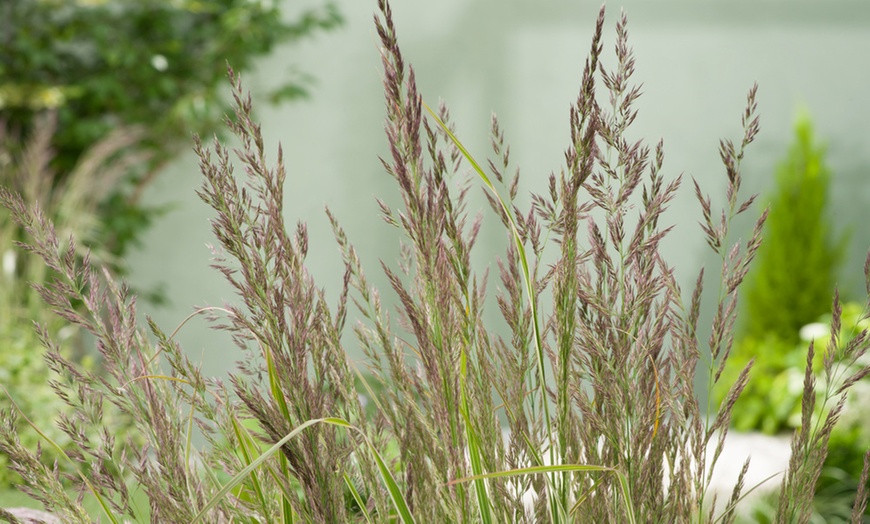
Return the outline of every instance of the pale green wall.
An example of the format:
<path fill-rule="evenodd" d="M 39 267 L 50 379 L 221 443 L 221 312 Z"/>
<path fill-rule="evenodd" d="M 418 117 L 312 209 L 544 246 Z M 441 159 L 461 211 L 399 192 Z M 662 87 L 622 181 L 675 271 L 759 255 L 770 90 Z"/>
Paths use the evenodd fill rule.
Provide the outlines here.
<path fill-rule="evenodd" d="M 758 81 L 762 132 L 744 163 L 748 190 L 763 191 L 770 186 L 773 167 L 788 145 L 795 109 L 802 103 L 810 110 L 821 136 L 829 142 L 829 160 L 834 172 L 835 221 L 839 227 L 853 227 L 853 249 L 845 270 L 853 277 L 844 283 L 857 288 L 863 256 L 870 243 L 867 208 L 870 203 L 870 106 L 867 101 L 870 72 L 870 2 L 723 1 L 666 2 L 647 0 L 628 3 L 629 29 L 637 60 L 636 80 L 645 84 L 635 134 L 653 143 L 664 138 L 667 173 L 695 176 L 712 193 L 724 187 L 717 149 L 719 137 L 740 138 L 740 115 L 748 88 Z M 544 191 L 547 174 L 560 168 L 567 139 L 567 108 L 575 97 L 598 6 L 596 2 L 541 0 L 394 0 L 394 8 L 400 43 L 408 61 L 415 66 L 422 95 L 431 103 L 446 99 L 462 140 L 481 157 L 487 154 L 490 112 L 498 113 L 525 178 L 524 190 Z M 322 207 L 329 205 L 345 226 L 373 278 L 379 274 L 377 256 L 392 262 L 396 252 L 396 234 L 379 219 L 374 194 L 395 202 L 396 193 L 376 157 L 388 153 L 382 131 L 383 101 L 377 37 L 371 21 L 376 1 L 348 0 L 338 2 L 348 22 L 344 28 L 274 54 L 245 83 L 258 94 L 278 82 L 284 69 L 294 65 L 318 78 L 309 101 L 275 108 L 257 105 L 267 140 L 283 142 L 289 173 L 287 189 L 287 221 L 307 220 L 311 232 L 311 270 L 333 298 L 340 284 L 341 265 Z M 143 249 L 132 258 L 132 282 L 141 287 L 165 281 L 172 307 L 161 309 L 144 306 L 165 329 L 172 329 L 194 306 L 235 299 L 217 273 L 209 268 L 209 211 L 193 193 L 199 182 L 196 160 L 190 153 L 174 164 L 148 193 L 147 202 L 176 206 L 147 235 Z M 666 246 L 671 263 L 677 265 L 685 289 L 702 263 L 711 263 L 698 226 L 698 207 L 687 183 L 671 210 L 670 221 L 678 227 Z M 192 356 L 204 355 L 206 372 L 216 373 L 229 367 L 238 356 L 227 336 L 207 331 L 204 321 L 193 321 L 178 337 Z M 477 264 L 492 267 L 503 237 L 490 235 L 479 243 Z M 613 26 L 620 10 L 612 2 L 606 32 L 606 64 L 612 64 Z"/>

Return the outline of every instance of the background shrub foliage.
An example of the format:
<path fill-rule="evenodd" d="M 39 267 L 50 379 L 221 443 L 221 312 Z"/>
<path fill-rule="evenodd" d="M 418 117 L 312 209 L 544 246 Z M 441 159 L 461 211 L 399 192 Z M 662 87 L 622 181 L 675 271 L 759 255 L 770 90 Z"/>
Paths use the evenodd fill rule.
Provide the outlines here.
<path fill-rule="evenodd" d="M 775 175 L 775 189 L 768 199 L 770 209 L 765 226 L 766 241 L 759 252 L 757 265 L 749 277 L 744 307 L 742 336 L 749 338 L 763 338 L 770 335 L 789 342 L 797 342 L 800 329 L 830 311 L 830 296 L 836 285 L 838 269 L 846 239 L 842 236 L 839 241 L 830 222 L 828 207 L 832 173 L 826 163 L 825 148 L 814 135 L 813 126 L 808 115 L 802 114 L 794 125 L 794 141 L 785 157 L 778 166 Z"/>
<path fill-rule="evenodd" d="M 665 179 L 663 147 L 626 140 L 639 90 L 631 81 L 634 65 L 624 14 L 616 24 L 615 60 L 603 54 L 604 9 L 600 13 L 576 102 L 571 106 L 565 164 L 527 209 L 517 199 L 519 172 L 513 170 L 504 133 L 492 119 L 492 157 L 479 163 L 457 137 L 445 107 L 434 110 L 425 105 L 399 47 L 388 2 L 381 0 L 377 28 L 382 44 L 389 153 L 382 163 L 396 184 L 402 205 L 380 207 L 405 248 L 398 265 L 381 264 L 400 305 L 395 319 L 382 306 L 379 291 L 370 285 L 350 238 L 329 213 L 346 270 L 337 302 L 331 305 L 306 268 L 309 237 L 304 222 L 288 229 L 283 214 L 285 170 L 281 151 L 271 163 L 248 97 L 234 76 L 235 116 L 227 124 L 243 145 L 237 150 L 196 143 L 204 179 L 200 197 L 214 210 L 213 231 L 222 250 L 215 264 L 238 293 L 240 304 L 204 309 L 239 345 L 244 358 L 228 383 L 205 377 L 168 334 L 150 322 L 151 339 L 138 324 L 135 301 L 124 285 L 65 247 L 44 215 L 4 188 L 0 200 L 28 232 L 28 247 L 57 273 L 40 294 L 55 312 L 95 335 L 107 372 L 99 377 L 68 361 L 44 330 L 48 366 L 59 375 L 57 388 L 74 411 L 60 426 L 75 446 L 64 458 L 109 521 L 196 522 L 603 522 L 658 523 L 734 521 L 748 461 L 732 493 L 712 494 L 708 472 L 719 458 L 735 401 L 747 383 L 749 367 L 743 368 L 718 411 L 704 414 L 693 383 L 699 366 L 715 386 L 728 360 L 738 289 L 761 242 L 762 215 L 747 242 L 728 243 L 731 220 L 753 206 L 741 196 L 741 160 L 758 131 L 754 88 L 749 92 L 740 140 L 720 142 L 728 189 L 716 202 L 695 183 L 705 239 L 721 259 L 719 291 L 707 347 L 697 337 L 704 282 L 703 270 L 686 301 L 658 245 L 669 232 L 665 211 L 682 181 Z M 835 298 L 829 345 L 807 348 L 801 422 L 776 511 L 777 523 L 807 522 L 828 439 L 850 388 L 870 373 L 870 367 L 852 367 L 870 348 L 866 329 L 843 347 L 836 343 L 842 314 Z M 58 475 L 15 437 L 16 410 L 0 410 L 0 446 L 26 481 L 24 489 L 67 523 L 89 522 L 92 516 L 59 485 Z M 482 219 L 469 216 L 465 201 L 472 181 L 480 180 L 510 243 L 498 261 L 496 301 L 510 335 L 500 336 L 484 322 L 488 275 L 475 272 L 469 262 Z M 352 328 L 369 359 L 370 380 L 353 369 L 342 344 L 350 305 L 358 307 L 364 318 Z M 125 445 L 100 423 L 107 408 L 128 414 L 147 446 Z M 812 365 L 816 351 L 825 353 L 818 403 Z M 355 389 L 358 378 L 378 410 L 368 415 Z M 145 492 L 147 509 L 131 502 L 132 485 Z M 190 438 L 197 427 L 207 443 L 200 451 Z M 861 489 L 855 502 L 855 515 L 862 513 L 867 496 Z M 234 156 L 246 174 L 244 181 L 234 176 Z M 68 308 L 70 301 L 81 301 L 81 312 Z M 870 473 L 869 453 L 861 483 Z"/>
<path fill-rule="evenodd" d="M 144 187 L 188 142 L 192 132 L 209 134 L 219 129 L 222 116 L 228 109 L 221 91 L 227 62 L 241 72 L 253 66 L 255 59 L 268 53 L 278 44 L 303 38 L 318 30 L 336 27 L 342 20 L 334 6 L 308 10 L 291 20 L 281 15 L 280 2 L 241 0 L 8 0 L 0 4 L 0 116 L 11 129 L 30 132 L 38 115 L 48 108 L 57 111 L 58 128 L 51 141 L 56 154 L 52 161 L 57 184 L 72 170 L 87 149 L 118 127 L 139 126 L 144 131 L 138 146 L 150 151 L 149 160 L 133 165 L 101 203 L 101 245 L 117 256 L 123 254 L 154 212 L 141 208 L 139 200 Z M 275 102 L 305 94 L 305 77 L 288 68 L 287 80 L 270 95 Z"/>

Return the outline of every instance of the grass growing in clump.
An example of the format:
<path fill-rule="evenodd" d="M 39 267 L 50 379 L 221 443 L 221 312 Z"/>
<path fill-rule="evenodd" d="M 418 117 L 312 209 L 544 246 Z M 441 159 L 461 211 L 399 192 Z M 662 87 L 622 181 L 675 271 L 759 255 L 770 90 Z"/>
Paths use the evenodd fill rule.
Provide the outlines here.
<path fill-rule="evenodd" d="M 493 159 L 480 163 L 462 146 L 443 107 L 434 112 L 425 106 L 398 46 L 389 5 L 382 0 L 376 22 L 382 45 L 389 153 L 382 164 L 397 183 L 402 203 L 398 210 L 381 203 L 382 216 L 397 229 L 405 248 L 398 268 L 381 263 L 400 305 L 397 319 L 389 317 L 341 226 L 329 214 L 346 267 L 338 304 L 329 304 L 305 267 L 309 239 L 303 222 L 290 231 L 283 221 L 284 166 L 280 148 L 274 166 L 267 161 L 259 126 L 250 117 L 251 103 L 234 77 L 236 115 L 227 123 L 243 144 L 238 151 L 196 143 L 205 180 L 200 195 L 217 213 L 212 227 L 220 245 L 215 264 L 237 291 L 241 304 L 208 310 L 241 348 L 246 358 L 228 384 L 204 377 L 167 333 L 151 323 L 154 344 L 135 321 L 135 300 L 108 275 L 64 252 L 47 219 L 5 190 L 0 195 L 32 237 L 31 246 L 60 277 L 39 291 L 58 314 L 94 333 L 111 377 L 90 376 L 60 356 L 46 332 L 50 366 L 64 378 L 57 388 L 78 410 L 63 426 L 79 447 L 68 459 L 79 466 L 82 489 L 99 498 L 109 521 L 198 522 L 672 522 L 733 521 L 735 504 L 746 490 L 742 477 L 727 501 L 708 491 L 712 466 L 721 452 L 734 402 L 749 378 L 746 367 L 718 412 L 704 414 L 692 385 L 699 364 L 716 384 L 730 350 L 739 286 L 760 243 L 764 214 L 747 242 L 729 242 L 730 221 L 753 204 L 740 196 L 740 161 L 758 129 L 753 88 L 748 96 L 741 141 L 720 143 L 729 184 L 721 209 L 695 183 L 706 241 L 721 256 L 721 280 L 708 348 L 698 338 L 703 271 L 687 305 L 658 244 L 670 232 L 662 217 L 681 182 L 663 177 L 663 148 L 626 140 L 639 89 L 631 84 L 633 65 L 624 16 L 617 22 L 615 66 L 604 67 L 601 10 L 578 96 L 570 114 L 570 140 L 564 167 L 527 209 L 520 207 L 504 134 L 493 120 Z M 834 403 L 817 412 L 811 373 L 806 381 L 804 424 L 794 443 L 794 459 L 783 482 L 779 522 L 805 521 L 829 432 L 841 409 L 840 395 L 869 371 L 863 368 L 823 396 Z M 467 212 L 466 195 L 479 177 L 510 242 L 499 261 L 497 303 L 511 335 L 502 337 L 482 320 L 488 279 L 471 268 L 470 257 L 481 223 Z M 9 413 L 1 415 L 0 444 L 28 483 L 26 489 L 67 522 L 89 522 L 79 503 L 54 487 L 54 472 L 16 442 Z M 353 329 L 380 389 L 375 416 L 365 416 L 354 382 L 363 377 L 350 367 L 341 341 L 351 303 L 364 317 Z M 98 425 L 104 403 L 132 415 L 148 445 L 124 446 Z M 131 505 L 127 485 L 142 485 L 149 508 Z M 855 358 L 868 349 L 866 332 L 844 350 Z M 199 451 L 190 444 L 195 425 L 209 444 Z M 233 154 L 246 172 L 244 184 L 234 178 Z M 541 262 L 548 249 L 557 251 L 554 264 Z M 69 308 L 70 301 L 83 301 L 83 314 Z"/>

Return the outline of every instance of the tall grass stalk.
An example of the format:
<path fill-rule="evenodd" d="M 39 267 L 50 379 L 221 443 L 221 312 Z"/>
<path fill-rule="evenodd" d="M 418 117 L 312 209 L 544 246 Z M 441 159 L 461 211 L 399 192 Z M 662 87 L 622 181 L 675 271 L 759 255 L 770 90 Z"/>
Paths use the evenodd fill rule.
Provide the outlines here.
<path fill-rule="evenodd" d="M 624 14 L 617 22 L 614 65 L 603 55 L 604 9 L 600 11 L 578 96 L 569 113 L 570 136 L 563 169 L 549 177 L 549 187 L 525 208 L 518 202 L 519 172 L 512 167 L 504 134 L 495 118 L 492 123 L 493 157 L 479 162 L 462 143 L 445 107 L 426 107 L 401 52 L 389 4 L 381 0 L 375 22 L 382 43 L 388 152 L 381 163 L 395 181 L 401 203 L 396 210 L 379 200 L 380 212 L 401 238 L 402 255 L 397 265 L 380 262 L 399 307 L 392 317 L 366 275 L 353 244 L 332 213 L 326 210 L 346 268 L 336 304 L 330 304 L 307 270 L 308 234 L 304 222 L 288 229 L 284 219 L 285 164 L 280 146 L 272 163 L 239 78 L 231 74 L 236 112 L 226 123 L 242 144 L 238 149 L 195 142 L 204 179 L 200 197 L 214 209 L 215 265 L 237 292 L 239 304 L 203 311 L 232 336 L 244 356 L 228 383 L 204 377 L 170 336 L 150 321 L 151 337 L 136 322 L 135 299 L 109 275 L 64 249 L 43 213 L 3 188 L 0 198 L 30 235 L 29 249 L 42 257 L 58 278 L 37 290 L 57 314 L 94 334 L 109 376 L 88 374 L 59 354 L 50 334 L 42 330 L 50 367 L 62 376 L 55 388 L 77 411 L 61 425 L 78 447 L 68 458 L 87 479 L 112 520 L 167 522 L 733 522 L 748 464 L 727 501 L 710 492 L 711 473 L 722 450 L 734 402 L 749 380 L 750 365 L 743 370 L 717 413 L 703 411 L 693 386 L 696 369 L 707 369 L 711 384 L 718 382 L 730 349 L 740 285 L 761 242 L 762 215 L 747 242 L 730 240 L 731 219 L 751 208 L 753 199 L 741 197 L 741 159 L 758 131 L 754 87 L 749 92 L 740 143 L 722 140 L 720 151 L 728 183 L 725 198 L 715 201 L 695 183 L 706 241 L 721 258 L 719 294 L 708 341 L 697 338 L 705 273 L 701 272 L 687 302 L 659 245 L 671 230 L 663 215 L 682 181 L 664 177 L 664 148 L 627 140 L 640 88 L 632 83 L 634 63 Z M 818 412 L 810 373 L 804 397 L 806 422 L 795 441 L 793 461 L 782 483 L 781 522 L 804 522 L 826 443 L 842 402 Z M 470 216 L 466 197 L 479 180 L 509 242 L 498 260 L 496 299 L 507 333 L 483 322 L 488 274 L 475 271 L 470 260 L 483 218 Z M 39 464 L 38 453 L 17 445 L 12 412 L 0 415 L 0 446 L 25 479 L 27 491 L 68 522 L 87 522 L 79 503 L 56 489 L 54 470 Z M 118 444 L 100 421 L 103 408 L 130 414 L 147 445 Z M 352 329 L 368 360 L 370 379 L 350 365 L 342 342 L 351 305 L 362 315 Z M 864 369 L 823 396 L 836 400 L 869 371 Z M 375 401 L 375 415 L 366 415 L 355 386 L 356 378 Z M 131 503 L 128 486 L 141 485 L 150 506 L 146 510 Z M 866 332 L 846 350 L 857 359 L 868 347 Z M 191 448 L 191 420 L 208 444 L 201 450 Z M 542 262 L 551 249 L 557 254 L 552 265 Z"/>

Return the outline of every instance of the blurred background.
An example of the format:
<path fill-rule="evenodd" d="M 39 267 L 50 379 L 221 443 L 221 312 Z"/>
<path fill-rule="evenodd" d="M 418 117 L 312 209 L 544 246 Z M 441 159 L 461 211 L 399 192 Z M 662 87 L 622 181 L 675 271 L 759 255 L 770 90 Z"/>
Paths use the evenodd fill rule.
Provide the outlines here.
<path fill-rule="evenodd" d="M 380 217 L 375 196 L 396 204 L 398 194 L 377 158 L 389 154 L 383 131 L 384 108 L 378 39 L 372 20 L 376 1 L 185 0 L 5 0 L 0 8 L 0 118 L 3 122 L 3 183 L 54 206 L 49 214 L 93 248 L 96 257 L 124 275 L 145 298 L 139 308 L 169 332 L 196 307 L 237 300 L 218 272 L 210 269 L 211 211 L 195 194 L 201 180 L 190 134 L 220 134 L 219 118 L 229 99 L 226 63 L 241 71 L 274 160 L 277 143 L 282 143 L 287 170 L 286 220 L 307 222 L 310 235 L 309 268 L 329 298 L 338 296 L 343 268 L 324 209 L 328 206 L 345 228 L 374 284 L 387 289 L 377 260 L 395 263 L 400 241 Z M 761 132 L 743 162 L 744 193 L 761 193 L 763 203 L 779 202 L 781 231 L 768 258 L 780 280 L 756 276 L 755 310 L 789 312 L 747 329 L 737 346 L 738 363 L 765 351 L 775 356 L 767 372 L 777 378 L 789 365 L 803 325 L 824 323 L 835 284 L 847 300 L 864 301 L 863 263 L 870 241 L 867 219 L 870 206 L 870 66 L 870 4 L 864 1 L 757 0 L 751 1 L 628 0 L 608 5 L 603 65 L 613 66 L 614 25 L 624 5 L 636 61 L 635 83 L 644 84 L 632 135 L 652 145 L 664 140 L 666 173 L 685 180 L 668 216 L 675 229 L 663 247 L 686 294 L 703 264 L 716 274 L 718 261 L 706 245 L 699 226 L 700 208 L 691 189 L 691 177 L 722 203 L 726 178 L 718 154 L 719 138 L 741 139 L 740 119 L 749 89 L 757 82 Z M 421 94 L 431 106 L 443 100 L 449 107 L 459 137 L 479 159 L 488 156 L 491 115 L 497 113 L 521 176 L 521 203 L 533 192 L 545 192 L 548 175 L 561 169 L 569 137 L 568 108 L 575 99 L 600 3 L 591 1 L 519 0 L 394 0 L 393 7 L 400 46 L 416 73 Z M 3 214 L 4 337 L 20 341 L 24 319 L 42 318 L 38 305 L 20 282 L 44 278 L 9 247 L 20 234 Z M 233 368 L 238 352 L 226 335 L 210 330 L 204 319 L 194 319 L 176 337 L 208 375 L 222 375 Z M 475 267 L 494 270 L 505 238 L 479 191 L 472 200 L 488 220 L 476 249 Z M 793 409 L 773 415 L 747 404 L 742 429 L 775 433 L 789 427 Z M 745 239 L 759 210 L 738 225 Z M 7 384 L 36 372 L 5 373 Z M 756 404 L 767 405 L 770 391 L 759 390 Z M 348 337 L 351 358 L 361 357 Z M 19 355 L 6 369 L 24 365 Z"/>

